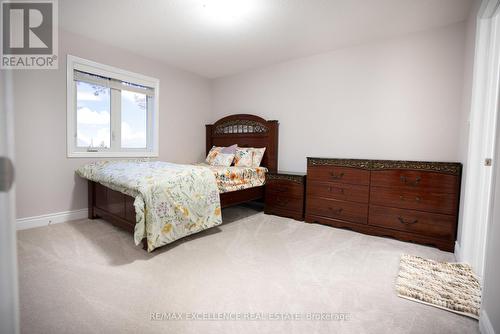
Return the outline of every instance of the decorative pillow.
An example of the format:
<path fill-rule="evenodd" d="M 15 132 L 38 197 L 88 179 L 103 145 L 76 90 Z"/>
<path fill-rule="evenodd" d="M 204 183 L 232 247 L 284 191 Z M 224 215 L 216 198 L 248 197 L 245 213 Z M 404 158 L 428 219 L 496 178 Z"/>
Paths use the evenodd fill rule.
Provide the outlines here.
<path fill-rule="evenodd" d="M 253 163 L 254 149 L 252 148 L 237 148 L 235 155 L 234 161 L 234 165 L 238 167 L 251 167 Z"/>
<path fill-rule="evenodd" d="M 219 152 L 211 162 L 210 165 L 215 166 L 224 166 L 228 167 L 232 164 L 235 157 L 235 155 L 233 154 L 229 154 L 221 153 Z"/>
<path fill-rule="evenodd" d="M 209 152 L 206 158 L 206 163 L 213 165 L 213 160 L 215 159 L 218 154 L 222 153 L 227 154 L 231 154 L 235 155 L 237 147 L 237 143 L 233 145 L 228 147 L 221 147 L 213 146 L 211 150 Z"/>
<path fill-rule="evenodd" d="M 222 149 L 222 147 L 219 147 L 213 146 L 211 150 L 209 152 L 206 158 L 206 163 L 212 165 L 212 163 L 216 157 L 220 152 Z"/>
<path fill-rule="evenodd" d="M 259 167 L 263 158 L 266 148 L 265 147 L 263 148 L 254 148 L 253 151 L 252 167 Z"/>
<path fill-rule="evenodd" d="M 264 155 L 266 148 L 242 148 L 238 147 L 236 151 L 235 158 L 235 166 L 242 167 L 259 167 Z"/>

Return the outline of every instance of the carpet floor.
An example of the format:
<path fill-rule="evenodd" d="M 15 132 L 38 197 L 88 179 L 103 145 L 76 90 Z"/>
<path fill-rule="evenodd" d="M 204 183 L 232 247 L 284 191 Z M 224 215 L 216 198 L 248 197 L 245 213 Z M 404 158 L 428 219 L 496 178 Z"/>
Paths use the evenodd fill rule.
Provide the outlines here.
<path fill-rule="evenodd" d="M 398 272 L 400 256 L 405 253 L 441 261 L 453 261 L 453 254 L 428 247 L 360 234 L 354 232 L 267 215 L 250 207 L 240 206 L 223 210 L 223 225 L 183 239 L 149 254 L 134 245 L 131 235 L 101 220 L 64 223 L 18 232 L 21 320 L 21 333 L 307 333 L 479 333 L 477 320 L 397 297 L 394 285 Z M 228 312 L 224 316 L 241 316 L 240 320 L 205 320 L 201 318 L 214 319 L 214 312 Z M 181 320 L 166 319 L 174 312 L 180 312 Z M 335 320 L 336 313 L 347 314 L 347 320 Z M 307 320 L 312 313 L 327 319 Z M 246 320 L 250 313 L 255 320 Z"/>

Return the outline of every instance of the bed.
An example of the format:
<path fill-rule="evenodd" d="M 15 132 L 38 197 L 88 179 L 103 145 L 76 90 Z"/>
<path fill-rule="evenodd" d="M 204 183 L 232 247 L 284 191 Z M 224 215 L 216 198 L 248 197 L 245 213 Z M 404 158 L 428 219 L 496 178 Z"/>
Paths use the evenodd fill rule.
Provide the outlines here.
<path fill-rule="evenodd" d="M 223 208 L 251 201 L 258 201 L 264 198 L 264 175 L 266 171 L 277 172 L 278 154 L 278 134 L 279 122 L 272 120 L 268 121 L 258 116 L 245 114 L 238 114 L 225 117 L 212 124 L 206 125 L 206 154 L 214 146 L 229 146 L 236 144 L 240 147 L 267 147 L 261 163 L 261 169 L 249 171 L 237 170 L 241 167 L 224 167 L 231 171 L 211 168 L 213 174 L 228 175 L 236 175 L 235 179 L 240 180 L 251 174 L 255 174 L 262 182 L 252 181 L 250 185 L 246 182 L 234 183 L 229 180 L 223 181 L 216 176 L 220 206 Z M 88 219 L 94 219 L 101 218 L 132 233 L 136 230 L 137 218 L 137 203 L 133 204 L 136 198 L 119 188 L 88 180 Z M 145 249 L 151 252 L 154 248 L 145 237 L 142 241 Z M 192 171 L 197 173 L 201 171 L 205 172 L 208 168 L 194 165 Z"/>

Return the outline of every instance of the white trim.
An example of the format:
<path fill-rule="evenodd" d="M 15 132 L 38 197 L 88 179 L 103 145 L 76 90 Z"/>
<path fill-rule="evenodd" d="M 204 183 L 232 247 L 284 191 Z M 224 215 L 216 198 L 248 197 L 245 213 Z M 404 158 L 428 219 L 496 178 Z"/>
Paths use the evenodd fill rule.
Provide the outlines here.
<path fill-rule="evenodd" d="M 138 158 L 142 157 L 147 158 L 156 158 L 159 156 L 157 152 L 131 151 L 118 151 L 120 152 L 106 151 L 90 152 L 82 151 L 77 151 L 70 154 L 68 152 L 68 158 L 90 158 L 88 157 L 97 158 Z"/>
<path fill-rule="evenodd" d="M 480 315 L 479 321 L 479 325 L 480 333 L 483 334 L 495 334 L 495 331 L 492 325 L 486 312 L 487 311 L 481 310 Z"/>
<path fill-rule="evenodd" d="M 110 96 L 111 106 L 114 106 L 110 110 L 110 121 L 111 129 L 110 148 L 109 152 L 120 152 L 121 136 L 121 131 L 118 130 L 121 128 L 121 93 L 116 90 L 112 89 L 110 91 Z M 144 153 L 148 153 L 147 149 Z"/>
<path fill-rule="evenodd" d="M 9 192 L 5 192 L 0 191 L 0 297 L 0 332 L 18 334 L 19 330 L 18 266 L 16 236 L 15 215 L 16 209 L 15 180 Z M 14 126 L 15 106 L 13 82 L 14 71 L 7 70 L 2 72 L 0 76 L 0 156 L 11 159 L 15 169 L 16 165 L 14 154 L 15 149 L 14 142 Z"/>
<path fill-rule="evenodd" d="M 16 219 L 16 224 L 17 230 L 22 230 L 45 226 L 53 224 L 62 223 L 71 221 L 75 220 L 79 220 L 87 218 L 88 214 L 88 209 L 82 209 L 78 210 L 68 211 L 63 212 L 48 214 L 37 216 Z"/>
<path fill-rule="evenodd" d="M 131 82 L 119 80 L 109 76 L 114 75 L 111 73 L 105 77 L 101 76 L 97 76 L 93 74 L 87 72 L 83 72 L 78 69 L 79 66 L 75 66 L 74 71 L 74 81 L 80 81 L 101 86 L 118 90 L 125 90 L 142 94 L 149 96 L 154 96 L 154 88 L 145 86 L 142 86 L 135 83 L 132 85 L 124 84 Z M 92 69 L 88 69 L 94 73 L 98 73 L 100 72 L 97 68 Z M 134 77 L 129 80 L 140 81 L 138 80 L 134 80 Z"/>
<path fill-rule="evenodd" d="M 500 30 L 498 11 L 498 0 L 485 0 L 482 4 L 478 14 L 477 21 L 472 99 L 470 117 L 470 133 L 467 162 L 467 172 L 465 182 L 462 228 L 460 244 L 461 248 L 460 253 L 461 261 L 471 264 L 478 276 L 484 277 L 484 270 L 485 248 L 488 222 L 491 218 L 491 206 L 493 175 L 493 168 L 484 165 L 485 158 L 493 158 L 495 154 L 495 141 L 497 130 L 497 121 L 498 91 L 500 67 L 500 43 L 498 36 Z"/>
<path fill-rule="evenodd" d="M 463 259 L 462 251 L 460 243 L 457 240 L 455 243 L 454 253 L 456 261 L 457 262 L 464 262 Z"/>
<path fill-rule="evenodd" d="M 135 83 L 147 87 L 155 88 L 159 82 L 158 79 L 134 72 L 103 64 L 71 55 L 67 55 L 68 64 L 71 63 L 71 70 L 75 69 L 90 73 L 123 81 Z M 71 71 L 72 80 L 74 73 Z"/>
<path fill-rule="evenodd" d="M 160 83 L 159 79 L 128 71 L 70 55 L 67 55 L 67 67 L 66 72 L 67 88 L 67 157 L 72 158 L 90 157 L 92 158 L 103 157 L 107 158 L 120 157 L 159 157 L 159 105 Z M 74 77 L 74 69 L 82 70 L 87 72 L 149 87 L 154 88 L 154 96 L 151 98 L 152 102 L 152 109 L 148 108 L 148 123 L 147 143 L 148 147 L 145 149 L 131 149 L 121 148 L 116 151 L 116 138 L 120 136 L 115 136 L 115 145 L 111 142 L 112 148 L 95 152 L 89 152 L 81 148 L 77 148 L 75 135 L 76 131 L 76 114 L 75 110 L 76 92 Z M 113 125 L 111 131 L 115 133 L 119 133 L 120 124 L 112 121 Z"/>
<path fill-rule="evenodd" d="M 483 18 L 488 19 L 493 17 L 498 14 L 500 4 L 500 0 L 483 0 L 478 14 Z"/>

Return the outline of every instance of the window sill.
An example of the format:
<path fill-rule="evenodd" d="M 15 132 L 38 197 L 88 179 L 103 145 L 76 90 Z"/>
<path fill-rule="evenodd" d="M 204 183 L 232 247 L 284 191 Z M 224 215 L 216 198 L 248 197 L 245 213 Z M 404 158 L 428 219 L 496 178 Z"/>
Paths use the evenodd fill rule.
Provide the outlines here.
<path fill-rule="evenodd" d="M 79 151 L 77 152 L 68 152 L 67 157 L 70 158 L 155 158 L 159 157 L 158 152 L 146 152 L 142 151 L 132 152 L 133 151 L 125 152 L 89 152 Z"/>

